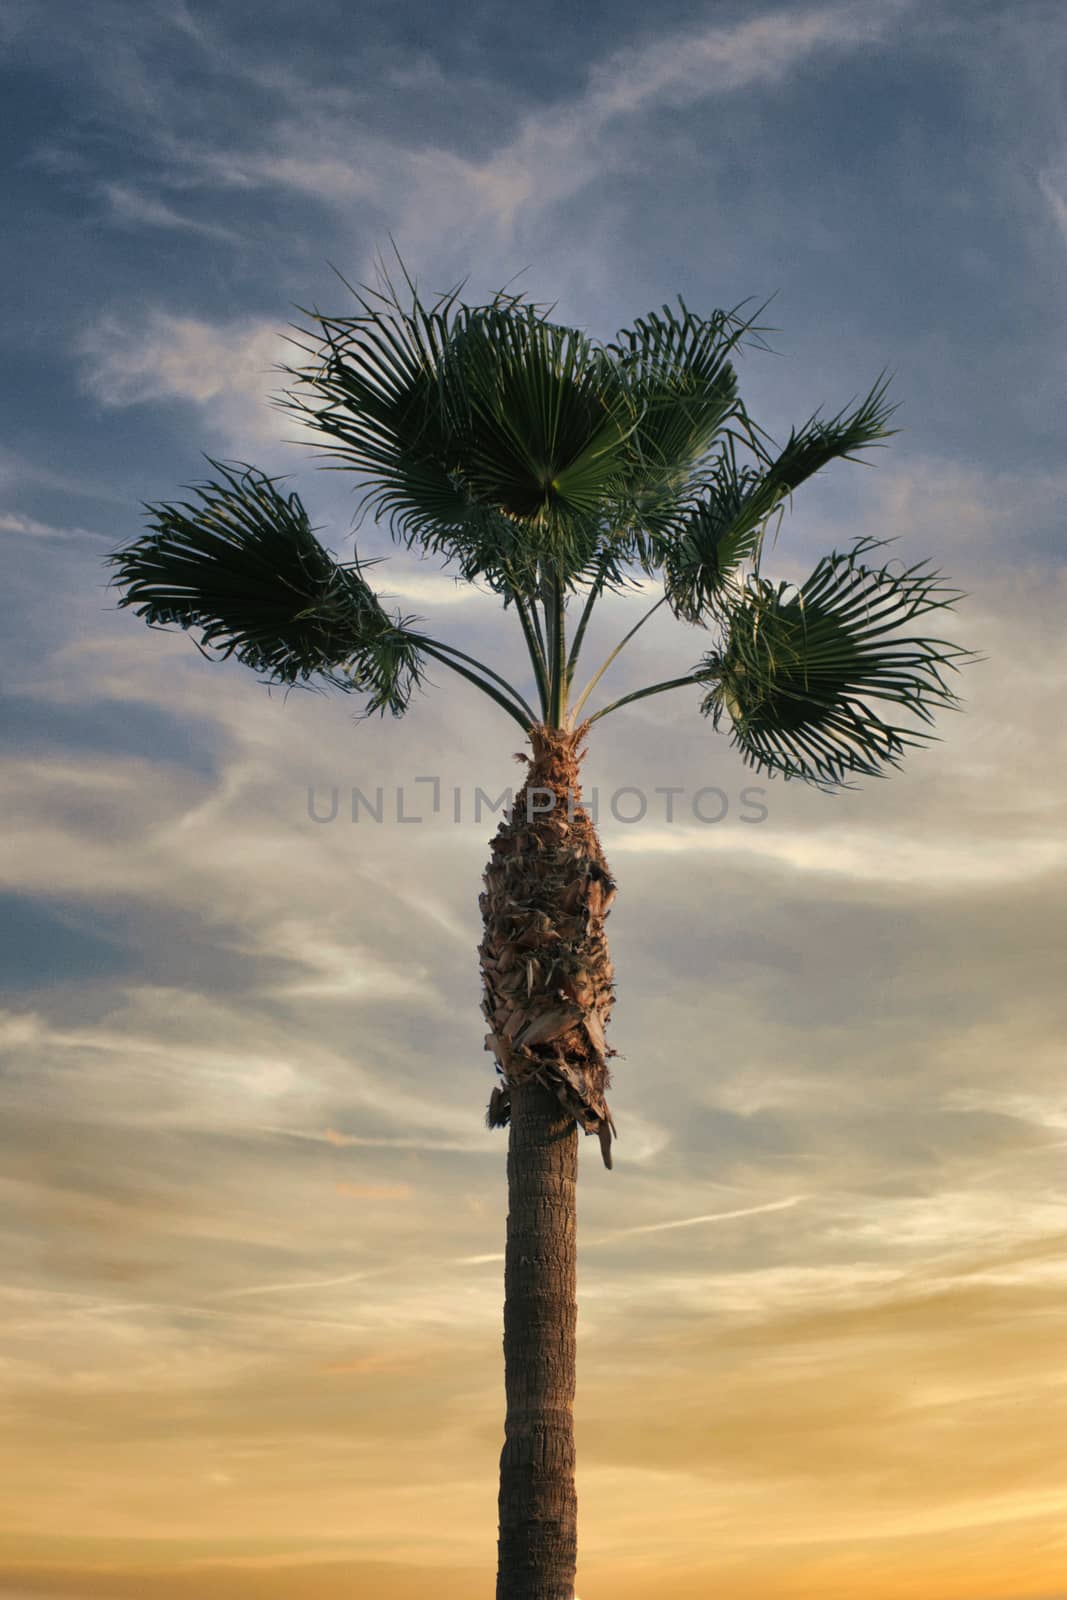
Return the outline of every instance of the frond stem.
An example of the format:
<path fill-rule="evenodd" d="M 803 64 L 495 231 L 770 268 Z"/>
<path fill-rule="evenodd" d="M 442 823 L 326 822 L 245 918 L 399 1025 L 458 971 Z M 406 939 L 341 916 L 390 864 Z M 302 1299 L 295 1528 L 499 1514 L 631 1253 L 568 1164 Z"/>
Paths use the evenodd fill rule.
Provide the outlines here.
<path fill-rule="evenodd" d="M 680 687 L 696 684 L 706 684 L 709 680 L 706 674 L 691 673 L 684 676 L 661 682 L 627 694 L 603 707 L 587 720 L 590 725 L 626 704 Z"/>
<path fill-rule="evenodd" d="M 524 601 L 527 606 L 530 622 L 538 645 L 542 660 L 546 665 L 547 673 L 547 649 L 540 615 L 537 606 L 537 596 L 535 592 L 530 598 L 528 602 Z"/>
<path fill-rule="evenodd" d="M 586 630 L 596 602 L 601 595 L 603 578 L 610 557 L 605 553 L 598 563 L 598 568 L 587 597 L 574 635 L 567 665 L 568 684 L 572 680 L 578 661 Z"/>
<path fill-rule="evenodd" d="M 549 691 L 549 675 L 535 610 L 527 608 L 525 600 L 513 589 L 512 594 L 523 632 L 535 676 L 542 715 L 546 717 L 548 713 Z"/>
<path fill-rule="evenodd" d="M 563 728 L 566 709 L 567 687 L 565 618 L 565 601 L 562 583 L 558 576 L 553 576 L 550 605 L 551 671 L 549 715 L 549 725 L 556 728 Z"/>
<path fill-rule="evenodd" d="M 665 594 L 650 608 L 627 633 L 609 655 L 586 685 L 570 714 L 571 724 L 576 724 L 581 710 L 598 683 L 631 639 L 659 608 L 666 603 L 667 598 Z"/>
<path fill-rule="evenodd" d="M 418 637 L 417 642 L 419 648 L 479 688 L 506 711 L 525 731 L 538 722 L 538 716 L 521 695 L 504 679 L 480 662 L 449 646 Z M 462 661 L 470 662 L 507 691 L 505 695 L 486 678 L 462 665 Z"/>

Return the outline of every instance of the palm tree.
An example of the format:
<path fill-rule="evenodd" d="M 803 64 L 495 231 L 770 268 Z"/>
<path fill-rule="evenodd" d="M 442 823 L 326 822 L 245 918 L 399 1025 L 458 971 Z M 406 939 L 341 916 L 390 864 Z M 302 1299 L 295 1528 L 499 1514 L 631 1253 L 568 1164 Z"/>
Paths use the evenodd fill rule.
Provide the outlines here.
<path fill-rule="evenodd" d="M 339 563 L 318 540 L 301 501 L 251 466 L 209 460 L 217 476 L 195 488 L 196 502 L 148 505 L 148 533 L 111 557 L 122 599 L 150 624 L 192 629 L 206 654 L 236 658 L 271 683 L 328 686 L 363 697 L 365 713 L 405 714 L 430 669 L 449 668 L 521 726 L 530 744 L 525 784 L 495 836 L 481 894 L 483 1002 L 497 1078 L 486 1115 L 490 1127 L 509 1125 L 504 1327 L 506 1422 L 500 1469 L 497 1600 L 572 1600 L 577 1560 L 572 1401 L 575 1389 L 577 1128 L 597 1134 L 607 1167 L 612 1165 L 608 1025 L 614 982 L 604 929 L 616 886 L 579 792 L 579 766 L 589 731 L 639 698 L 687 690 L 751 768 L 833 789 L 897 766 L 906 750 L 928 740 L 935 710 L 959 704 L 945 677 L 970 652 L 912 627 L 959 598 L 926 563 L 891 568 L 868 537 L 823 557 L 800 586 L 772 582 L 761 569 L 766 536 L 795 489 L 831 461 L 852 458 L 890 436 L 885 381 L 829 419 L 814 415 L 776 449 L 740 400 L 734 359 L 762 330 L 742 306 L 699 318 L 682 302 L 637 320 L 608 344 L 549 320 L 551 311 L 507 290 L 473 307 L 460 300 L 462 285 L 426 305 L 402 264 L 402 294 L 383 271 L 378 289 L 354 290 L 354 315 L 308 317 L 281 407 L 324 440 L 329 464 L 356 472 L 366 490 L 360 509 L 386 521 L 393 536 L 494 595 L 518 622 L 530 669 L 522 682 L 382 607 L 358 558 Z M 651 614 L 662 607 L 700 634 L 694 665 L 593 707 L 602 678 Z M 649 590 L 657 597 L 582 688 L 577 675 L 591 614 L 604 595 Z"/>

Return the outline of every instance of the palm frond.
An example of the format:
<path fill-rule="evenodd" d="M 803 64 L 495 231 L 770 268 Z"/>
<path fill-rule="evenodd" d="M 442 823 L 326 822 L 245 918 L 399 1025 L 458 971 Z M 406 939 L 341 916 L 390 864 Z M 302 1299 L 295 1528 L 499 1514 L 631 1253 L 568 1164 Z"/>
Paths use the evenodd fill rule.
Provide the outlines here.
<path fill-rule="evenodd" d="M 605 349 L 627 386 L 639 419 L 629 439 L 627 489 L 631 519 L 650 532 L 662 531 L 675 515 L 696 470 L 730 422 L 736 422 L 747 435 L 748 421 L 739 397 L 736 371 L 730 358 L 747 333 L 759 333 L 758 310 L 752 317 L 740 316 L 741 306 L 730 311 L 716 310 L 706 319 L 694 315 L 679 295 L 680 316 L 667 304 L 621 331 Z"/>
<path fill-rule="evenodd" d="M 275 481 L 248 465 L 239 473 L 208 457 L 219 478 L 194 487 L 200 503 L 148 504 L 150 532 L 108 558 L 117 570 L 113 582 L 124 591 L 119 603 L 152 624 L 198 631 L 200 647 L 222 659 L 231 655 L 272 682 L 287 684 L 305 683 L 318 676 L 341 688 L 367 695 L 367 711 L 403 714 L 422 675 L 422 660 L 410 618 L 389 617 L 368 584 L 360 564 L 338 565 L 317 539 L 298 496 L 280 494 Z"/>
<path fill-rule="evenodd" d="M 701 625 L 730 603 L 725 589 L 747 559 L 758 561 L 768 520 L 798 485 L 834 459 L 857 460 L 856 451 L 878 444 L 894 432 L 884 425 L 895 407 L 885 404 L 886 382 L 880 379 L 861 403 L 852 410 L 845 409 L 827 421 L 814 416 L 798 430 L 793 430 L 784 448 L 774 456 L 758 446 L 759 466 L 738 466 L 733 437 L 727 439 L 691 501 L 650 545 L 654 562 L 662 562 L 666 589 L 675 615 Z"/>
<path fill-rule="evenodd" d="M 761 452 L 769 479 L 779 485 L 783 494 L 791 493 L 803 482 L 834 460 L 861 460 L 856 452 L 881 445 L 899 430 L 886 427 L 887 420 L 895 413 L 897 406 L 886 402 L 889 381 L 883 373 L 862 401 L 851 410 L 846 407 L 829 419 L 821 419 L 817 412 L 798 429 L 793 429 L 784 448 L 775 456 Z"/>
<path fill-rule="evenodd" d="M 384 310 L 358 296 L 362 311 L 352 318 L 328 317 L 309 313 L 317 326 L 317 345 L 297 345 L 311 358 L 305 367 L 285 369 L 296 383 L 279 404 L 329 441 L 324 453 L 341 467 L 358 472 L 369 484 L 360 509 L 386 519 L 395 537 L 408 544 L 446 550 L 470 536 L 483 543 L 494 535 L 506 542 L 510 531 L 496 509 L 478 504 L 461 477 L 462 441 L 467 425 L 462 394 L 452 382 L 446 354 L 458 328 L 461 312 L 453 290 L 427 309 L 413 289 L 410 309 L 386 296 Z"/>
<path fill-rule="evenodd" d="M 636 423 L 626 390 L 592 344 L 577 329 L 546 323 L 531 308 L 518 312 L 489 310 L 467 316 L 449 354 L 455 387 L 470 403 L 470 434 L 464 442 L 464 471 L 478 498 L 515 517 L 551 523 L 572 514 L 581 518 L 600 513 L 623 468 L 626 442 Z"/>
<path fill-rule="evenodd" d="M 751 768 L 802 778 L 826 789 L 846 785 L 849 777 L 881 775 L 884 768 L 898 766 L 906 748 L 923 744 L 933 737 L 925 728 L 884 720 L 875 706 L 897 708 L 930 725 L 935 710 L 957 707 L 958 700 L 945 678 L 973 653 L 940 638 L 900 633 L 902 628 L 928 613 L 952 606 L 960 595 L 943 584 L 940 574 L 923 562 L 898 572 L 866 565 L 859 558 L 885 541 L 859 539 L 850 551 L 824 557 L 799 590 L 753 575 L 730 615 L 725 648 L 706 657 L 702 668 L 712 686 L 701 707 L 717 728 L 725 715 L 733 743 Z"/>
<path fill-rule="evenodd" d="M 547 323 L 539 309 L 501 291 L 488 306 L 463 306 L 452 292 L 427 308 L 409 281 L 410 302 L 388 294 L 380 307 L 361 297 L 359 314 L 346 319 L 315 316 L 317 346 L 300 346 L 312 359 L 304 367 L 287 369 L 297 384 L 280 403 L 328 440 L 326 454 L 363 477 L 367 488 L 359 510 L 387 519 L 394 538 L 458 562 L 461 575 L 504 587 L 503 569 L 533 575 L 540 562 L 549 562 L 564 583 L 574 583 L 593 565 L 611 485 L 621 473 L 623 443 L 635 420 L 625 389 L 578 330 Z"/>
<path fill-rule="evenodd" d="M 668 537 L 656 541 L 656 552 L 662 561 L 665 592 L 672 610 L 679 618 L 702 626 L 728 602 L 726 590 L 744 561 L 758 557 L 768 520 L 782 501 L 784 491 L 777 481 L 753 467 L 738 466 L 733 449 L 723 450 L 703 484 L 701 496 L 677 519 Z"/>
<path fill-rule="evenodd" d="M 458 286 L 425 301 L 397 253 L 404 283 L 354 288 L 355 314 L 330 316 L 307 310 L 295 343 L 304 361 L 282 369 L 294 382 L 277 403 L 321 439 L 327 466 L 355 472 L 362 497 L 357 514 L 385 522 L 394 538 L 440 559 L 462 579 L 490 588 L 519 618 L 542 716 L 560 726 L 593 610 L 601 596 L 661 575 L 664 603 L 686 622 L 723 628 L 723 644 L 690 673 L 615 700 L 599 716 L 636 698 L 697 682 L 707 690 L 703 709 L 718 722 L 725 715 L 748 762 L 829 785 L 894 762 L 905 745 L 927 737 L 883 720 L 872 706 L 899 703 L 928 724 L 933 705 L 955 703 L 941 673 L 969 653 L 939 640 L 895 637 L 901 623 L 948 601 L 936 576 L 916 567 L 897 577 L 857 559 L 874 541 L 826 558 L 797 593 L 765 582 L 759 569 L 768 527 L 794 489 L 834 459 L 854 460 L 891 435 L 885 381 L 827 420 L 815 413 L 778 449 L 749 415 L 739 395 L 734 361 L 741 344 L 765 331 L 741 306 L 698 318 L 682 300 L 638 318 L 607 345 L 549 318 L 554 310 L 503 288 L 485 304 L 468 305 Z M 249 466 L 234 472 L 212 460 L 218 477 L 195 488 L 200 502 L 148 506 L 149 533 L 112 557 L 123 599 L 151 624 L 190 629 L 206 652 L 235 657 L 276 683 L 328 682 L 367 694 L 368 710 L 403 712 L 431 661 L 470 680 L 526 728 L 537 714 L 520 689 L 484 663 L 413 628 L 414 619 L 388 614 L 365 579 L 366 562 L 338 563 L 319 542 L 298 499 Z M 578 620 L 568 640 L 568 605 L 578 597 Z"/>

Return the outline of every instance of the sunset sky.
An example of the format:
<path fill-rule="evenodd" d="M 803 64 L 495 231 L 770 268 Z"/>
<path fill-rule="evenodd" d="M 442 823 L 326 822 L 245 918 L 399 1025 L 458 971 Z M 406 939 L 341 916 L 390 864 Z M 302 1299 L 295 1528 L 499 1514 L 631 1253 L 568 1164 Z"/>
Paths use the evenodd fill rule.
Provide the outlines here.
<path fill-rule="evenodd" d="M 391 235 L 429 295 L 467 277 L 472 301 L 511 281 L 600 339 L 679 294 L 698 312 L 771 296 L 772 353 L 746 352 L 739 373 L 749 409 L 779 440 L 820 406 L 836 412 L 889 368 L 901 431 L 868 467 L 836 465 L 799 493 L 766 570 L 793 579 L 859 534 L 898 538 L 893 555 L 933 558 L 967 594 L 950 632 L 988 658 L 960 676 L 966 707 L 900 775 L 836 797 L 753 777 L 697 712 L 697 691 L 640 703 L 599 726 L 585 767 L 620 893 L 613 913 L 616 1170 L 581 1141 L 577 1438 L 580 1600 L 1050 1600 L 1067 1598 L 1067 984 L 1064 980 L 1067 378 L 1067 12 L 1042 0 L 869 0 L 865 3 L 386 4 L 384 0 L 0 0 L 4 194 L 0 521 L 8 612 L 2 636 L 5 990 L 0 1018 L 0 1598 L 11 1600 L 490 1600 L 495 1563 L 506 1137 L 483 1126 L 493 1072 L 479 1012 L 477 891 L 494 819 L 473 820 L 473 794 L 517 781 L 518 729 L 455 679 L 434 681 L 405 720 L 359 723 L 345 698 L 279 692 L 116 609 L 101 557 L 142 531 L 141 502 L 173 499 L 206 472 L 204 452 L 290 475 L 327 545 L 350 559 L 354 497 L 271 406 L 297 306 L 352 309 L 332 268 L 368 284 Z M 520 639 L 491 599 L 400 553 L 373 580 L 453 641 L 518 671 Z M 708 645 L 684 624 L 656 620 L 610 681 L 615 692 L 687 670 Z M 349 820 L 348 792 L 401 786 L 421 825 Z M 609 647 L 638 614 L 636 599 L 605 604 L 594 642 Z M 618 822 L 607 799 L 625 785 L 651 797 L 642 822 Z M 687 797 L 710 784 L 727 798 L 721 823 L 696 822 Z M 336 821 L 310 819 L 308 788 L 342 795 Z M 765 821 L 744 820 L 741 789 L 762 783 Z M 360 554 L 389 554 L 387 534 L 365 525 Z M 653 790 L 684 791 L 672 824 Z"/>

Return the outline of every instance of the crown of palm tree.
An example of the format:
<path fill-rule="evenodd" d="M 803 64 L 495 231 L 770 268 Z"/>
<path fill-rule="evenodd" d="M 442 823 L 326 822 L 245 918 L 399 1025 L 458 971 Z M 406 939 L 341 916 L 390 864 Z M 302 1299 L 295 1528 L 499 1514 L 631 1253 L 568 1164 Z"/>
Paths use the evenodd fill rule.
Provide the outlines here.
<path fill-rule="evenodd" d="M 317 539 L 302 503 L 252 466 L 208 461 L 218 476 L 194 488 L 198 503 L 149 505 L 147 534 L 111 557 L 125 605 L 152 623 L 192 629 L 206 651 L 235 656 L 274 683 L 326 684 L 365 696 L 365 712 L 403 714 L 434 660 L 465 677 L 522 725 L 575 726 L 605 672 L 652 612 L 666 604 L 680 621 L 717 632 L 717 643 L 684 673 L 621 696 L 586 717 L 590 723 L 641 697 L 695 685 L 714 727 L 724 721 L 748 764 L 831 788 L 896 765 L 905 748 L 927 741 L 934 710 L 958 704 L 945 676 L 972 653 L 941 639 L 902 634 L 910 622 L 961 597 L 924 564 L 901 571 L 866 564 L 873 539 L 825 557 L 801 586 L 775 585 L 760 570 L 767 528 L 799 485 L 835 459 L 852 459 L 891 436 L 884 379 L 860 402 L 826 420 L 815 414 L 776 452 L 740 400 L 734 360 L 761 330 L 741 306 L 700 319 L 683 304 L 641 318 L 606 345 L 548 319 L 551 311 L 501 290 L 487 305 L 467 305 L 456 288 L 426 306 L 405 270 L 404 289 L 354 290 L 357 312 L 345 318 L 309 312 L 297 346 L 306 358 L 279 403 L 322 438 L 328 466 L 355 471 L 365 488 L 359 511 L 386 522 L 394 538 L 493 591 L 518 618 L 532 670 L 534 705 L 508 677 L 384 608 L 364 577 L 371 561 L 338 562 Z M 579 693 L 573 682 L 590 617 L 601 595 L 651 581 L 663 592 Z"/>

